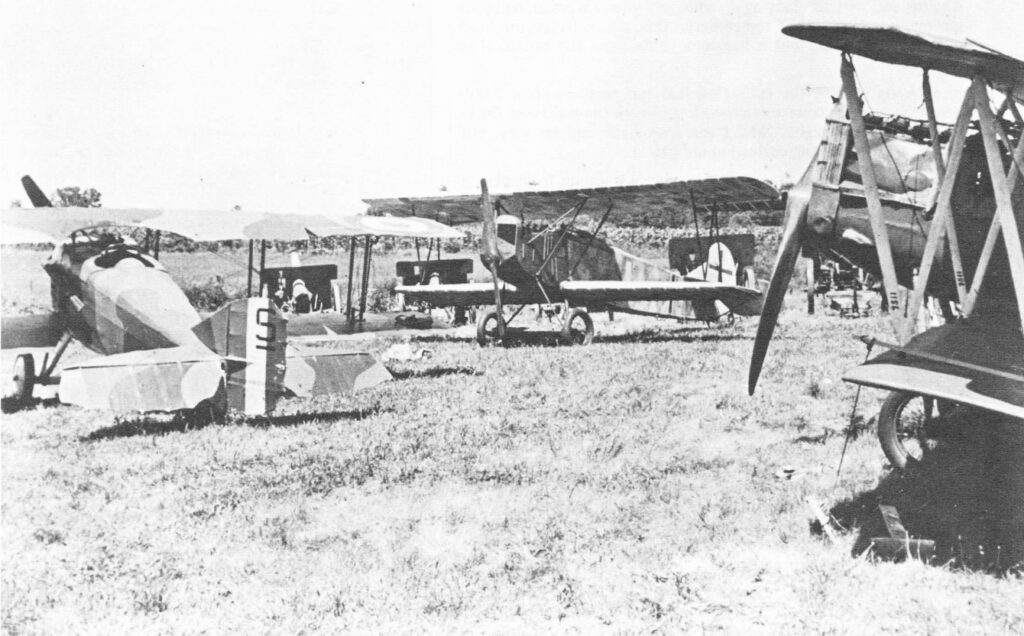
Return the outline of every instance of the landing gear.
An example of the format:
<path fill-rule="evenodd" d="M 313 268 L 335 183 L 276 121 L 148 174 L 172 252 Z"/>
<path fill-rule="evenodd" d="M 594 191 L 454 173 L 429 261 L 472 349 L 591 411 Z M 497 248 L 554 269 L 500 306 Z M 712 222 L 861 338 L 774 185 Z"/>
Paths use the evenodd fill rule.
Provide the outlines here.
<path fill-rule="evenodd" d="M 492 308 L 479 315 L 477 322 L 477 342 L 482 347 L 490 346 L 501 342 L 499 321 L 504 319 L 499 314 L 497 309 Z"/>
<path fill-rule="evenodd" d="M 59 378 L 55 376 L 56 366 L 72 338 L 70 332 L 65 332 L 60 339 L 54 350 L 52 355 L 47 354 L 43 359 L 41 372 L 37 374 L 34 357 L 30 354 L 20 354 L 16 358 L 12 375 L 13 395 L 4 398 L 5 405 L 4 409 L 16 410 L 30 405 L 33 399 L 34 389 L 37 385 L 51 385 L 59 383 Z"/>
<path fill-rule="evenodd" d="M 591 344 L 594 334 L 594 328 L 592 319 L 585 309 L 576 307 L 569 310 L 566 316 L 561 334 L 562 340 L 572 345 L 587 345 Z"/>
<path fill-rule="evenodd" d="M 878 419 L 878 437 L 884 453 L 894 468 L 902 470 L 920 463 L 926 453 L 934 449 L 936 444 L 935 435 L 941 426 L 941 416 L 952 410 L 952 404 L 933 398 L 907 392 L 897 391 L 890 394 L 881 407 Z"/>
<path fill-rule="evenodd" d="M 19 354 L 15 361 L 13 375 L 14 393 L 11 397 L 15 407 L 24 407 L 31 403 L 36 382 L 36 377 L 34 359 L 31 354 Z"/>

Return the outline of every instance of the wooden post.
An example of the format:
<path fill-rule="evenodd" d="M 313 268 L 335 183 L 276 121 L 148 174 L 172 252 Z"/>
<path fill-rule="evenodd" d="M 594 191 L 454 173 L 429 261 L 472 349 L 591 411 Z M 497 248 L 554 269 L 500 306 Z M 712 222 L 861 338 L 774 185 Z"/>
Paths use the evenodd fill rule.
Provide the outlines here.
<path fill-rule="evenodd" d="M 899 300 L 898 283 L 874 169 L 871 160 L 869 144 L 860 101 L 854 76 L 853 65 L 844 53 L 841 64 L 841 74 L 849 112 L 854 142 L 863 183 L 864 193 L 870 218 L 884 285 L 895 331 L 902 344 L 904 340 L 903 318 Z"/>
<path fill-rule="evenodd" d="M 1024 248 L 1020 240 L 1020 235 L 1012 205 L 1012 191 L 1005 172 L 995 130 L 995 122 L 993 114 L 989 107 L 987 89 L 984 79 L 977 76 L 972 83 L 975 93 L 975 108 L 977 109 L 994 193 L 997 204 L 996 213 L 1002 227 L 1002 232 L 1014 285 L 1015 294 L 1022 327 L 1024 330 Z"/>
<path fill-rule="evenodd" d="M 936 211 L 932 220 L 918 274 L 908 308 L 908 322 L 916 319 L 921 307 L 938 247 L 944 236 L 953 226 L 951 199 L 973 108 L 973 92 L 969 89 L 966 93 L 950 140 L 948 169 L 945 173 L 947 178 L 941 180 L 936 203 Z M 963 270 L 954 262 L 957 288 L 961 302 L 965 302 L 966 294 Z"/>

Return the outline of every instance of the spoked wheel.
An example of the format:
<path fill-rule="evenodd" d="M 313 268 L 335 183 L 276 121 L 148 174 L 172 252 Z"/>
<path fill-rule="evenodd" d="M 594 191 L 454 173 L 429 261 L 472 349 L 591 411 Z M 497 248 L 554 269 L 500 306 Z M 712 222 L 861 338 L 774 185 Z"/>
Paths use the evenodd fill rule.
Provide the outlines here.
<path fill-rule="evenodd" d="M 26 406 L 31 402 L 36 379 L 34 359 L 31 355 L 25 354 L 17 355 L 14 366 L 13 377 L 14 392 L 12 399 L 17 406 Z"/>
<path fill-rule="evenodd" d="M 591 344 L 594 334 L 594 328 L 592 319 L 586 310 L 581 308 L 573 308 L 569 312 L 565 320 L 562 332 L 562 338 L 570 344 L 575 345 L 587 345 Z"/>
<path fill-rule="evenodd" d="M 881 407 L 878 422 L 878 436 L 884 453 L 894 467 L 901 470 L 919 463 L 927 452 L 935 448 L 935 440 L 929 436 L 929 428 L 933 420 L 938 417 L 938 401 L 933 398 L 907 392 L 897 391 L 890 394 Z"/>
<path fill-rule="evenodd" d="M 501 343 L 499 328 L 499 319 L 501 319 L 496 309 L 492 308 L 479 315 L 477 322 L 477 342 L 482 347 L 490 346 Z"/>

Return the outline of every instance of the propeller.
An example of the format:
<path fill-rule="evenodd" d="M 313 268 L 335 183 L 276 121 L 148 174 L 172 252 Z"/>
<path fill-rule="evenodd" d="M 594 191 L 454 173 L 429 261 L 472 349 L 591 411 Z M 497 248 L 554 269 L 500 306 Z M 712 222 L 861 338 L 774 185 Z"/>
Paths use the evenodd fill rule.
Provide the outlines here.
<path fill-rule="evenodd" d="M 787 201 L 786 218 L 772 277 L 764 301 L 753 350 L 748 379 L 748 393 L 753 395 L 789 284 L 804 241 L 808 215 L 808 204 L 811 192 L 811 180 L 812 164 L 802 178 L 788 193 Z"/>
<path fill-rule="evenodd" d="M 482 193 L 481 208 L 482 230 L 481 253 L 481 262 L 491 270 L 494 289 L 495 305 L 497 317 L 499 339 L 505 339 L 505 324 L 504 320 L 500 285 L 501 281 L 498 274 L 498 266 L 501 260 L 501 255 L 499 250 L 494 210 L 489 193 L 486 179 L 481 179 L 481 189 Z"/>
<path fill-rule="evenodd" d="M 48 207 L 53 207 L 51 202 L 29 175 L 24 175 L 21 180 L 23 186 L 33 206 L 37 208 Z"/>

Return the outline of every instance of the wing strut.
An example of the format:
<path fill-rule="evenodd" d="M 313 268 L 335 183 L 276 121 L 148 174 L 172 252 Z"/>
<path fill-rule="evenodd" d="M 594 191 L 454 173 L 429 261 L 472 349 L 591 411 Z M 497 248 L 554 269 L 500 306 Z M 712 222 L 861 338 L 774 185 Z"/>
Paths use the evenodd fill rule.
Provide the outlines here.
<path fill-rule="evenodd" d="M 894 328 L 899 340 L 905 342 L 902 326 L 902 313 L 900 308 L 897 278 L 875 174 L 871 160 L 870 147 L 863 118 L 862 105 L 857 90 L 853 66 L 847 54 L 842 54 L 841 73 L 858 161 L 861 173 L 865 197 L 870 218 L 888 302 Z"/>
<path fill-rule="evenodd" d="M 973 91 L 969 89 L 965 95 L 949 144 L 948 165 L 945 171 L 949 178 L 942 178 L 935 206 L 936 211 L 930 228 L 917 279 L 908 307 L 908 325 L 912 325 L 921 307 L 938 247 L 948 231 L 951 246 L 956 240 L 952 212 L 950 203 L 973 108 Z M 954 263 L 957 286 L 961 303 L 965 303 L 966 293 L 963 270 L 956 259 Z M 930 102 L 930 92 L 926 89 L 926 101 Z M 929 120 L 933 119 L 933 109 L 929 108 Z"/>
<path fill-rule="evenodd" d="M 1000 223 L 1014 285 L 1019 317 L 1024 330 L 1024 249 L 1019 239 L 1020 235 L 1013 209 L 1012 196 L 1018 170 L 1011 166 L 1011 176 L 1007 178 L 999 148 L 996 130 L 997 123 L 989 106 L 986 84 L 983 78 L 977 77 L 972 82 L 975 100 L 975 107 L 978 111 L 981 131 L 984 143 L 992 185 L 997 204 L 993 227 L 997 219 Z M 1020 160 L 1024 154 L 1024 137 L 1014 153 L 1014 162 L 1020 170 Z M 976 273 L 983 271 L 980 263 Z M 991 254 L 982 254 L 990 258 Z"/>

